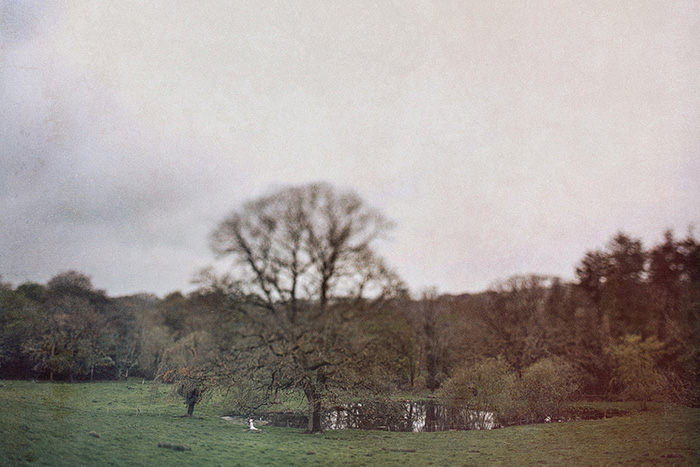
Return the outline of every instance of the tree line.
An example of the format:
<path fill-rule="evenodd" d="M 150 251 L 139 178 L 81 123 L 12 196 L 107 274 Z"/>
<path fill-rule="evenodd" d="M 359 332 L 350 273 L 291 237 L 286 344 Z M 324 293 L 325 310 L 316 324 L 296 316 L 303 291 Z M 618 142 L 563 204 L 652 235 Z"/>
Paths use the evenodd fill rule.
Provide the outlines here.
<path fill-rule="evenodd" d="M 682 239 L 667 231 L 663 242 L 645 249 L 640 240 L 619 232 L 603 247 L 586 253 L 576 267 L 574 283 L 537 275 L 518 276 L 499 281 L 482 294 L 440 295 L 430 290 L 413 297 L 396 274 L 377 253 L 375 245 L 391 227 L 390 222 L 351 191 L 340 191 L 323 183 L 283 189 L 243 205 L 213 231 L 210 244 L 217 257 L 230 260 L 228 271 L 204 270 L 195 278 L 199 288 L 185 296 L 177 291 L 163 298 L 145 294 L 113 298 L 93 286 L 89 277 L 77 271 L 62 272 L 46 283 L 0 284 L 0 377 L 57 380 L 117 379 L 132 376 L 171 382 L 187 404 L 190 415 L 196 403 L 217 387 L 227 389 L 237 410 L 252 412 L 280 397 L 280 392 L 294 388 L 305 395 L 309 410 L 309 431 L 319 431 L 322 408 L 364 395 L 375 397 L 398 390 L 441 389 L 446 396 L 460 398 L 478 368 L 503 368 L 523 382 L 555 364 L 576 375 L 581 395 L 600 398 L 612 395 L 644 399 L 662 394 L 695 404 L 700 400 L 695 383 L 700 375 L 700 244 L 690 233 Z"/>

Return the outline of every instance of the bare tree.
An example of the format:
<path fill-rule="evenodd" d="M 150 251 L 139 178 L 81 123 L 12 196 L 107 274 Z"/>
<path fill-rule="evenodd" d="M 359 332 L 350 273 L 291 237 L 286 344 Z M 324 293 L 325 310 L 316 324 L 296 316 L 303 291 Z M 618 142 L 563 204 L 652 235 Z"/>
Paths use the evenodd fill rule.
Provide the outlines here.
<path fill-rule="evenodd" d="M 239 278 L 240 294 L 245 298 L 237 331 L 241 334 L 237 344 L 243 350 L 255 353 L 256 368 L 265 367 L 269 386 L 301 388 L 306 396 L 309 409 L 309 432 L 320 431 L 322 403 L 337 389 L 372 380 L 351 377 L 355 371 L 366 370 L 357 357 L 366 349 L 369 334 L 358 332 L 364 321 L 383 307 L 401 288 L 400 282 L 373 249 L 373 245 L 391 226 L 384 216 L 369 207 L 354 193 L 337 191 L 327 184 L 311 184 L 306 186 L 287 188 L 248 203 L 222 222 L 212 235 L 212 248 L 219 256 L 233 258 L 233 277 Z"/>
<path fill-rule="evenodd" d="M 489 303 L 481 317 L 481 321 L 489 334 L 493 355 L 505 355 L 509 364 L 519 373 L 534 362 L 548 354 L 548 346 L 545 333 L 545 311 L 552 278 L 534 275 L 514 276 L 504 281 L 497 282 L 489 291 Z"/>
<path fill-rule="evenodd" d="M 442 381 L 447 375 L 447 356 L 450 347 L 454 347 L 458 331 L 450 319 L 450 308 L 449 297 L 439 297 L 436 289 L 429 289 L 421 293 L 421 299 L 406 306 L 406 312 L 413 326 L 418 346 L 420 367 L 425 370 L 425 385 L 429 390 L 434 391 L 439 388 Z"/>

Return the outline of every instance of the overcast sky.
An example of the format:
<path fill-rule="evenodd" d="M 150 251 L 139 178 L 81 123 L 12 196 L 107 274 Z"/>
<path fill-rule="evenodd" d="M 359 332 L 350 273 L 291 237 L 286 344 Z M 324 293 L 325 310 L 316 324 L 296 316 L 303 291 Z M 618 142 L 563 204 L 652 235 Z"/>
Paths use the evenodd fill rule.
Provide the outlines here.
<path fill-rule="evenodd" d="M 195 271 L 215 261 L 208 245 L 209 234 L 224 217 L 243 202 L 281 186 L 319 181 L 354 190 L 397 223 L 381 251 L 415 293 L 432 286 L 449 293 L 476 292 L 514 274 L 541 273 L 573 279 L 575 266 L 587 250 L 601 248 L 620 229 L 653 246 L 670 227 L 683 237 L 691 226 L 700 227 L 700 2 L 688 1 L 491 1 L 253 1 L 44 2 L 0 0 L 0 275 L 16 285 L 28 280 L 44 283 L 60 271 L 75 269 L 92 277 L 94 285 L 114 296 L 139 292 L 189 291 Z"/>

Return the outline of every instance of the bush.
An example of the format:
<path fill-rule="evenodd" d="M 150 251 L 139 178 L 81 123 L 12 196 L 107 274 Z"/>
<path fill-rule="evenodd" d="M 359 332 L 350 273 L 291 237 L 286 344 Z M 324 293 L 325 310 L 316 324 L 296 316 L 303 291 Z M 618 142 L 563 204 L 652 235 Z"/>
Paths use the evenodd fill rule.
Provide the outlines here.
<path fill-rule="evenodd" d="M 552 420 L 561 415 L 565 408 L 565 404 L 570 401 L 573 395 L 577 392 L 580 385 L 575 372 L 571 365 L 556 357 L 542 359 L 525 369 L 517 385 L 518 407 L 520 414 L 529 423 L 534 423 Z"/>
<path fill-rule="evenodd" d="M 497 420 L 502 421 L 506 420 L 512 415 L 514 407 L 514 392 L 516 384 L 516 378 L 503 358 L 487 358 L 473 366 L 462 370 L 457 373 L 444 384 L 440 391 L 440 397 L 450 404 L 461 406 L 473 411 L 478 415 L 483 415 L 485 420 L 490 418 L 488 414 L 494 414 Z"/>
<path fill-rule="evenodd" d="M 626 335 L 621 337 L 617 345 L 612 346 L 609 350 L 613 363 L 613 377 L 611 382 L 623 399 L 640 401 L 642 410 L 647 410 L 647 402 L 663 398 L 667 384 L 664 375 L 656 368 L 664 345 L 653 336 L 644 340 L 638 335 Z"/>

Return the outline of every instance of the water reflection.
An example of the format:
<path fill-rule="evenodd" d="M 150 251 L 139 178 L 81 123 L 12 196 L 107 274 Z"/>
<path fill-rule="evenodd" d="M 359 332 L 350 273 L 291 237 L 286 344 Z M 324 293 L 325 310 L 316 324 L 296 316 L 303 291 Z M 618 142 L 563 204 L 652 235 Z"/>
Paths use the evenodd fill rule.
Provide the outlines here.
<path fill-rule="evenodd" d="M 398 431 L 405 432 L 430 432 L 454 430 L 475 430 L 492 429 L 498 427 L 493 413 L 472 411 L 462 407 L 447 406 L 430 402 L 366 402 L 343 407 L 337 407 L 327 412 L 322 421 L 324 429 L 356 429 Z M 293 414 L 269 414 L 265 418 L 271 425 L 303 428 L 307 426 L 307 417 Z"/>

